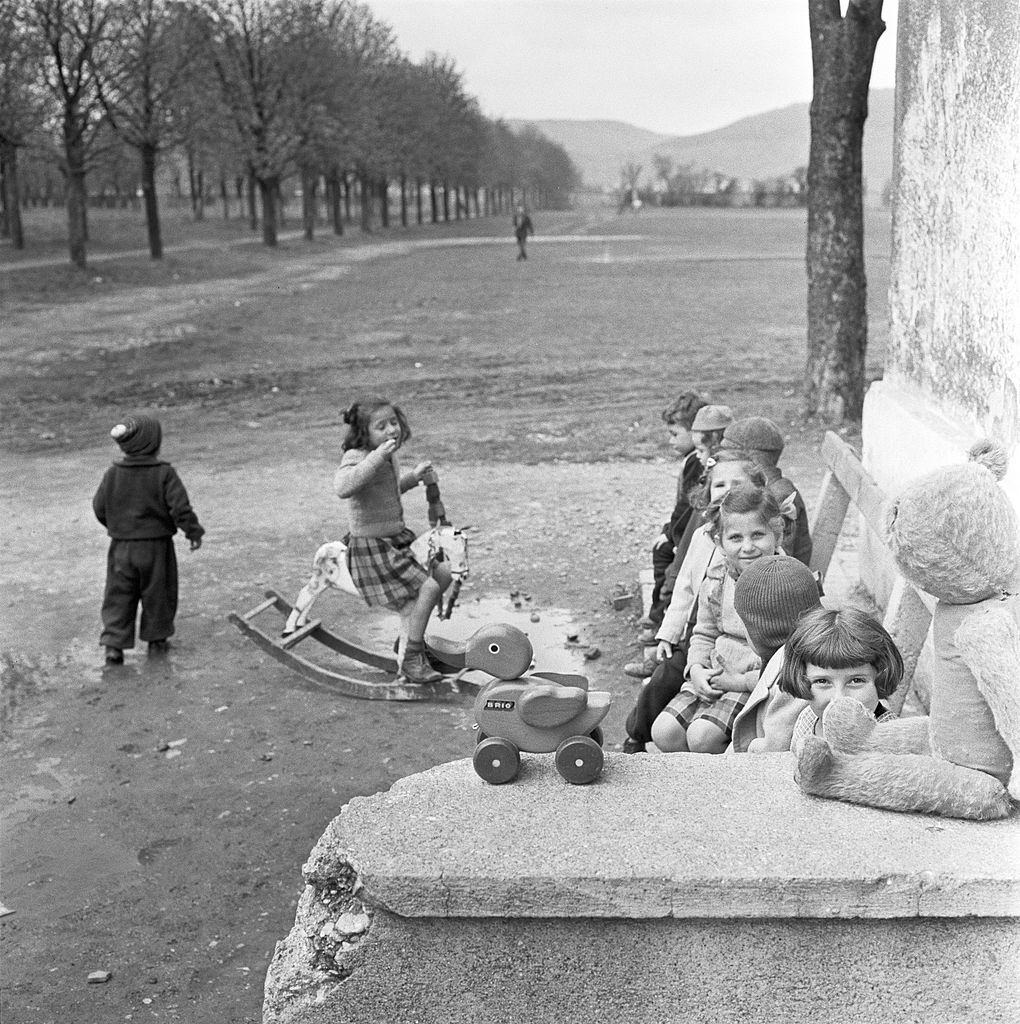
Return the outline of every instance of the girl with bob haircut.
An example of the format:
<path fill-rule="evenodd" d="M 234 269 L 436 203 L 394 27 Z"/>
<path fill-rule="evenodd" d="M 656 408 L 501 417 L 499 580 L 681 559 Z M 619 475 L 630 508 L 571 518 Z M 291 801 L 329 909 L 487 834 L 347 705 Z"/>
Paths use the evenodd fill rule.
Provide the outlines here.
<path fill-rule="evenodd" d="M 810 734 L 821 735 L 821 722 L 826 706 L 838 697 L 852 696 L 873 713 L 879 721 L 894 717 L 881 702 L 896 690 L 903 678 L 904 667 L 901 655 L 892 638 L 880 623 L 870 615 L 858 609 L 829 610 L 820 608 L 805 614 L 785 644 L 785 659 L 778 687 L 785 693 L 810 702 L 797 718 L 790 748 L 796 750 L 804 737 Z"/>

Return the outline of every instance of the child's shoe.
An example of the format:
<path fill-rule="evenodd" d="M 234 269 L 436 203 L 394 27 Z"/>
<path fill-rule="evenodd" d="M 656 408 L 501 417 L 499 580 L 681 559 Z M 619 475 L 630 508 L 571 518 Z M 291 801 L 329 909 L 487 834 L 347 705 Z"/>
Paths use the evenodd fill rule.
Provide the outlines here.
<path fill-rule="evenodd" d="M 148 657 L 162 657 L 166 655 L 168 650 L 168 641 L 165 639 L 150 641 L 148 644 Z"/>
<path fill-rule="evenodd" d="M 659 663 L 655 658 L 646 658 L 639 662 L 630 662 L 625 665 L 623 670 L 626 675 L 633 678 L 642 679 L 649 677 L 653 674 Z"/>
<path fill-rule="evenodd" d="M 429 664 L 424 650 L 411 650 L 409 644 L 409 648 L 403 655 L 403 663 L 400 667 L 400 672 L 412 683 L 437 683 L 442 677 L 442 672 L 437 672 Z"/>
<path fill-rule="evenodd" d="M 119 665 L 124 663 L 124 657 L 122 649 L 111 646 L 105 646 L 105 663 L 108 665 Z"/>
<path fill-rule="evenodd" d="M 622 749 L 625 754 L 637 754 L 646 752 L 646 744 L 629 736 L 628 735 L 623 744 Z"/>

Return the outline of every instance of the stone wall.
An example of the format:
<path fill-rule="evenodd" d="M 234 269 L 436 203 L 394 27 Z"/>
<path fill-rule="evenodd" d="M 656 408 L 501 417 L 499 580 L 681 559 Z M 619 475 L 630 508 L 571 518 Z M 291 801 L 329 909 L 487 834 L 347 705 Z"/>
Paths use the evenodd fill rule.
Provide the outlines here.
<path fill-rule="evenodd" d="M 474 773 L 470 760 L 452 762 L 397 782 L 389 792 L 352 800 L 326 830 L 304 867 L 305 888 L 291 933 L 278 945 L 266 979 L 264 1024 L 465 1024 L 648 1021 L 898 1024 L 909 1021 L 997 1024 L 1020 1019 L 1020 861 L 1020 817 L 979 823 L 889 812 L 804 796 L 795 783 L 793 754 L 632 756 L 610 753 L 600 782 L 572 787 L 556 773 L 551 755 L 524 755 L 520 777 L 510 785 L 489 786 Z"/>
<path fill-rule="evenodd" d="M 905 481 L 938 466 L 965 459 L 965 450 L 976 437 L 986 433 L 1014 446 L 1020 439 L 1020 140 L 1020 6 L 998 0 L 900 0 L 898 17 L 892 256 L 889 345 L 884 379 L 872 386 L 865 401 L 863 463 L 886 493 L 895 492 Z M 883 605 L 890 585 L 889 563 L 877 543 L 865 535 L 861 552 L 861 575 Z M 1016 459 L 1004 485 L 1020 508 L 1020 467 Z"/>

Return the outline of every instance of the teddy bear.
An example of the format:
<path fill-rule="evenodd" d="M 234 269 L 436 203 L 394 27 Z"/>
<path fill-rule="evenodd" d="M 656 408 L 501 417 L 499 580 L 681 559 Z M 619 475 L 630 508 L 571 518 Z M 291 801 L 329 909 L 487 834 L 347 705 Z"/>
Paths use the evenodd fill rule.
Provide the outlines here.
<path fill-rule="evenodd" d="M 956 818 L 981 820 L 1006 817 L 1020 796 L 1020 597 L 1013 595 L 1020 568 L 1020 526 L 1011 502 L 999 484 L 1009 463 L 1004 448 L 985 439 L 971 447 L 968 463 L 942 467 L 911 482 L 885 510 L 885 533 L 896 564 L 908 581 L 937 599 L 930 630 L 934 656 L 929 714 L 880 723 L 857 701 L 845 697 L 832 701 L 823 715 L 822 736 L 807 737 L 797 754 L 797 782 L 806 794 L 887 809 L 931 813 Z"/>

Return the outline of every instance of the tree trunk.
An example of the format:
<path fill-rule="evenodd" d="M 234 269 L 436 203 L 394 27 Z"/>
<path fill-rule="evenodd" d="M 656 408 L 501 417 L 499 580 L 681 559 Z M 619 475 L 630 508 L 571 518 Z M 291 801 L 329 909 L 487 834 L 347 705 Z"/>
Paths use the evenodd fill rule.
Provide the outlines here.
<path fill-rule="evenodd" d="M 257 232 L 259 228 L 259 221 L 256 200 L 256 191 L 259 186 L 253 170 L 249 170 L 247 183 L 248 212 L 250 228 L 253 232 Z"/>
<path fill-rule="evenodd" d="M 328 174 L 327 187 L 330 219 L 334 235 L 343 236 L 343 226 L 341 184 L 340 176 L 335 169 Z"/>
<path fill-rule="evenodd" d="M 313 241 L 316 216 L 316 207 L 318 180 L 318 174 L 309 169 L 303 169 L 302 174 L 302 217 L 304 237 L 307 241 Z"/>
<path fill-rule="evenodd" d="M 378 181 L 378 195 L 380 207 L 380 211 L 381 225 L 384 229 L 389 227 L 388 181 L 385 177 L 381 177 Z"/>
<path fill-rule="evenodd" d="M 5 145 L 2 158 L 3 168 L 3 201 L 7 232 L 14 250 L 23 250 L 25 245 L 19 198 L 19 190 L 17 166 L 17 147 Z"/>
<path fill-rule="evenodd" d="M 408 226 L 407 177 L 402 174 L 399 179 L 400 191 L 400 214 L 401 226 L 406 229 Z"/>
<path fill-rule="evenodd" d="M 262 236 L 263 242 L 266 246 L 273 247 L 277 246 L 277 221 L 276 206 L 279 187 L 279 180 L 275 175 L 266 178 L 258 177 L 258 183 L 262 204 Z"/>
<path fill-rule="evenodd" d="M 359 172 L 357 178 L 359 189 L 361 218 L 360 227 L 362 232 L 371 234 L 372 204 L 372 186 L 368 174 L 364 172 Z"/>
<path fill-rule="evenodd" d="M 450 191 L 448 182 L 444 180 L 443 185 L 442 203 L 443 217 L 444 224 L 450 221 L 450 214 L 449 193 Z"/>
<path fill-rule="evenodd" d="M 225 221 L 229 221 L 230 217 L 229 195 L 227 179 L 221 174 L 220 181 L 220 193 L 223 211 L 223 217 Z"/>
<path fill-rule="evenodd" d="M 435 224 L 438 219 L 436 188 L 436 184 L 435 180 L 430 180 L 429 187 L 431 223 Z"/>
<path fill-rule="evenodd" d="M 867 340 L 866 282 L 863 251 L 862 144 L 871 72 L 876 45 L 886 26 L 881 18 L 882 0 L 849 0 L 845 16 L 841 16 L 839 0 L 809 0 L 814 86 L 810 113 L 811 135 L 807 180 L 808 194 L 808 224 L 806 258 L 808 286 L 808 330 L 803 402 L 803 413 L 834 424 L 860 420 L 863 405 Z"/>
<path fill-rule="evenodd" d="M 143 193 L 149 250 L 151 258 L 157 260 L 162 258 L 163 252 L 155 179 L 156 175 L 157 151 L 154 145 L 148 144 L 141 147 L 141 185 Z"/>
<path fill-rule="evenodd" d="M 420 226 L 423 222 L 422 184 L 421 179 L 416 179 L 415 186 L 416 218 L 416 223 Z"/>
<path fill-rule="evenodd" d="M 64 130 L 64 146 L 66 166 L 66 198 L 68 221 L 68 243 L 71 262 L 80 269 L 86 269 L 86 245 L 88 238 L 86 177 L 84 144 L 80 134 L 75 129 L 73 122 L 65 121 Z"/>

